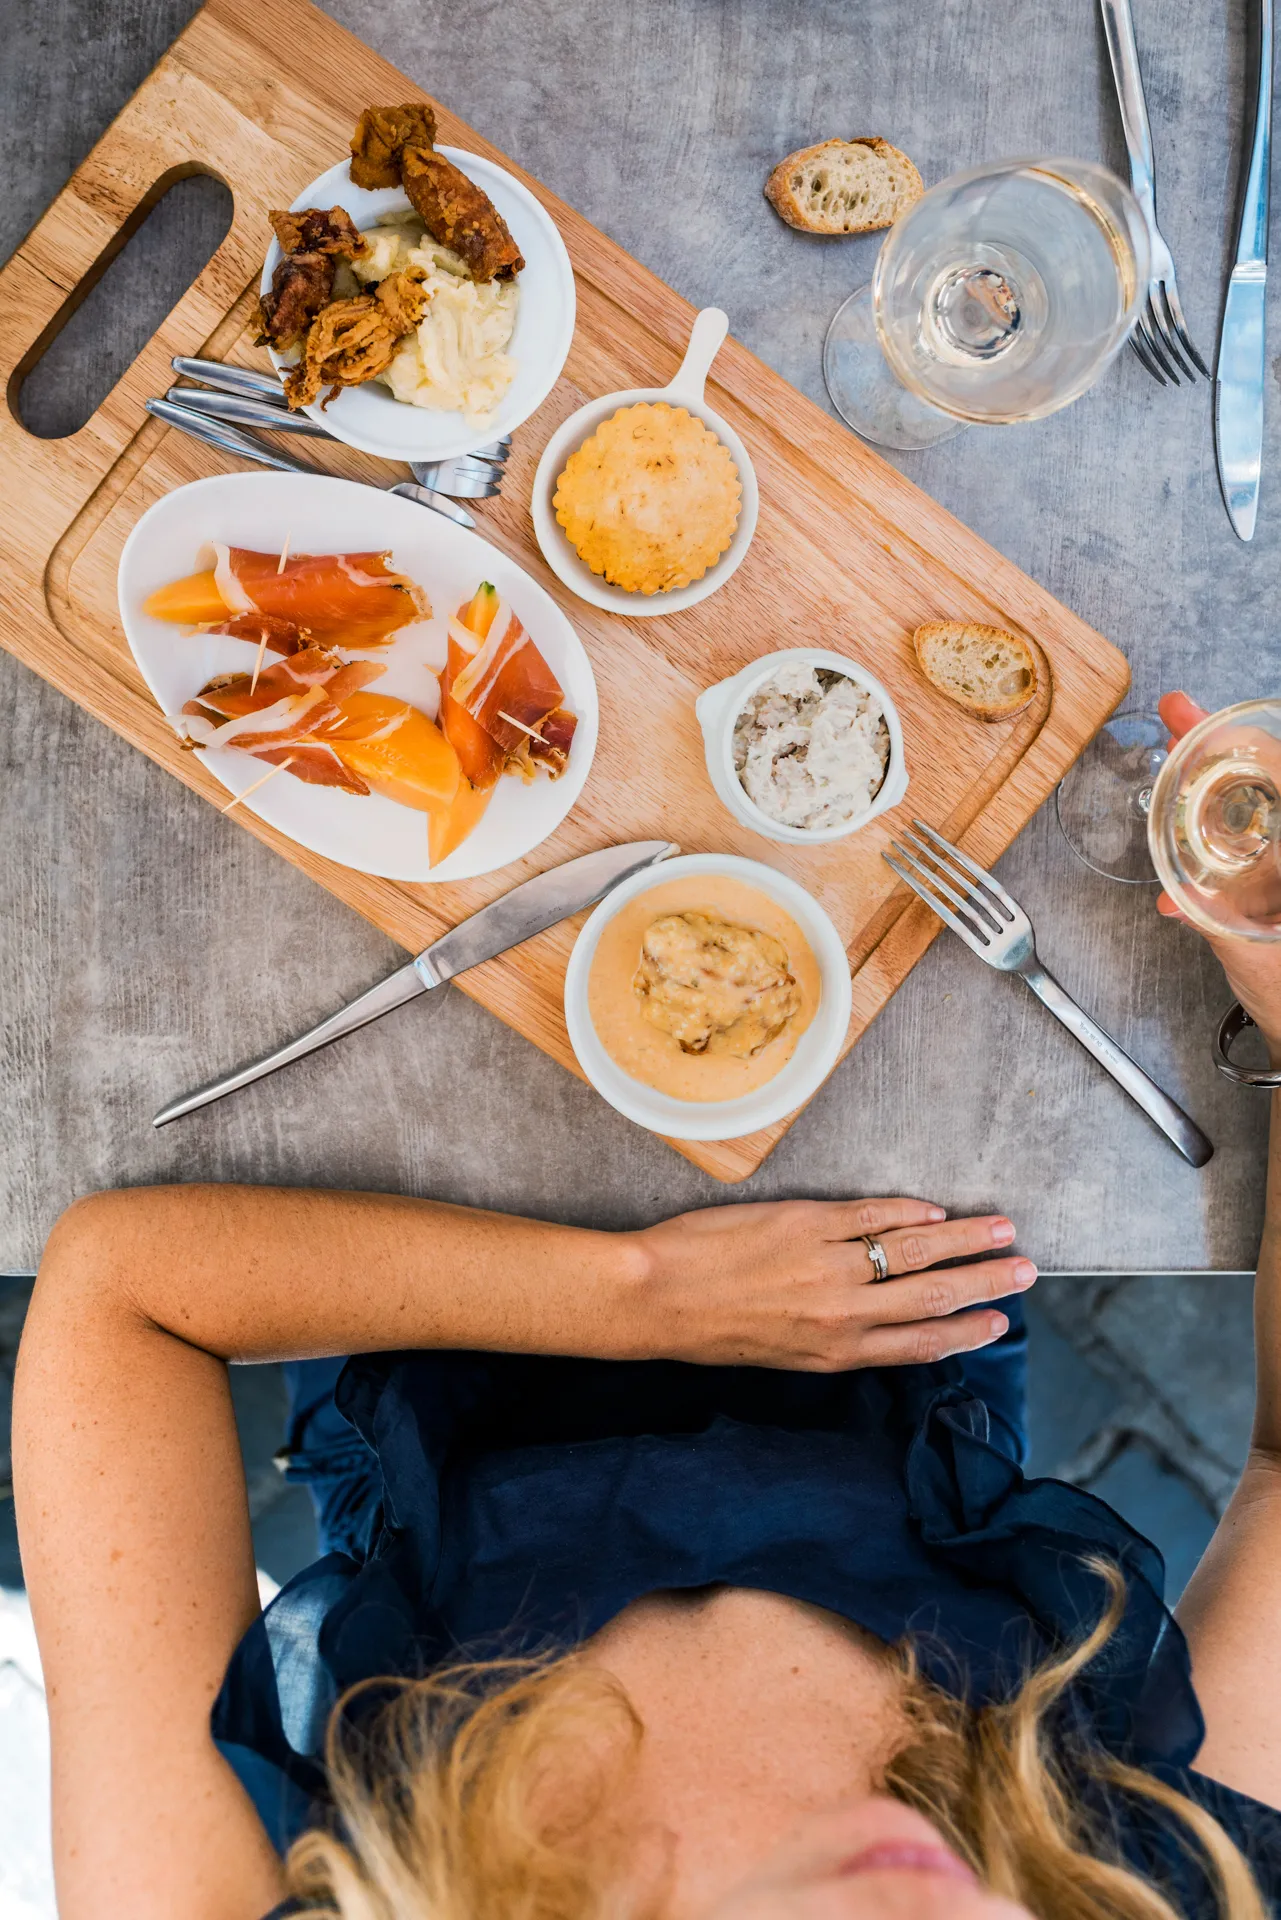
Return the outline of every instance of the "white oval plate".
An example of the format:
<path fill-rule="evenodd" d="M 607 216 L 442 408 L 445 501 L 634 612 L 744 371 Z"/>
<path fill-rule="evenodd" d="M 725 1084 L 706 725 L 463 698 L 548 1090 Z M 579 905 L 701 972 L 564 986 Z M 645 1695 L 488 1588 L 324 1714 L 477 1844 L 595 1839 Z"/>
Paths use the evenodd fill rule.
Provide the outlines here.
<path fill-rule="evenodd" d="M 567 1030 L 577 1059 L 588 1080 L 612 1107 L 642 1127 L 670 1138 L 694 1141 L 736 1139 L 785 1118 L 814 1094 L 836 1064 L 849 1025 L 852 1003 L 851 974 L 843 943 L 827 913 L 803 887 L 771 867 L 734 855 L 703 854 L 672 858 L 617 885 L 596 908 L 578 935 L 567 968 L 564 997 Z M 629 900 L 670 881 L 701 874 L 727 875 L 768 895 L 795 920 L 808 941 L 821 973 L 820 1005 L 789 1060 L 772 1079 L 750 1093 L 722 1102 L 686 1102 L 655 1090 L 619 1068 L 600 1040 L 590 1016 L 588 986 L 591 966 L 604 927 Z"/>
<path fill-rule="evenodd" d="M 445 662 L 448 617 L 487 578 L 510 603 L 560 682 L 578 723 L 566 772 L 557 780 L 504 778 L 479 826 L 435 871 L 428 865 L 426 816 L 377 794 L 359 796 L 303 783 L 282 772 L 243 805 L 305 848 L 362 872 L 407 882 L 458 881 L 495 871 L 526 855 L 555 830 L 576 802 L 589 772 L 596 744 L 599 710 L 592 667 L 576 633 L 558 606 L 522 569 L 481 537 L 410 501 L 345 479 L 265 473 L 216 476 L 178 488 L 151 507 L 132 530 L 120 558 L 118 590 L 123 628 L 146 683 L 165 713 L 176 713 L 216 674 L 250 670 L 257 650 L 250 642 L 200 633 L 148 617 L 142 607 L 152 591 L 205 565 L 201 552 L 211 540 L 272 552 L 288 541 L 293 552 L 392 551 L 395 566 L 426 588 L 433 616 L 402 631 L 385 653 L 389 669 L 374 687 L 436 714 L 436 680 L 425 668 Z M 264 771 L 251 755 L 225 749 L 198 752 L 229 793 L 244 792 Z M 376 649 L 360 657 L 385 657 Z"/>
<path fill-rule="evenodd" d="M 516 278 L 521 295 L 510 350 L 519 367 L 503 400 L 482 429 L 470 426 L 460 412 L 427 410 L 399 401 L 377 380 L 343 390 L 324 411 L 318 402 L 305 411 L 347 444 L 373 454 L 401 461 L 435 461 L 467 453 L 514 431 L 540 406 L 561 373 L 574 333 L 576 302 L 574 277 L 568 255 L 557 228 L 536 197 L 503 168 L 475 154 L 442 145 L 437 149 L 489 195 L 508 225 L 527 265 Z M 313 181 L 294 201 L 291 210 L 341 205 L 361 229 L 374 225 L 380 216 L 410 207 L 403 189 L 364 190 L 352 184 L 347 160 Z M 282 251 L 273 237 L 263 270 L 261 290 L 266 293 Z M 278 372 L 287 370 L 290 361 L 273 352 L 270 356 Z"/>

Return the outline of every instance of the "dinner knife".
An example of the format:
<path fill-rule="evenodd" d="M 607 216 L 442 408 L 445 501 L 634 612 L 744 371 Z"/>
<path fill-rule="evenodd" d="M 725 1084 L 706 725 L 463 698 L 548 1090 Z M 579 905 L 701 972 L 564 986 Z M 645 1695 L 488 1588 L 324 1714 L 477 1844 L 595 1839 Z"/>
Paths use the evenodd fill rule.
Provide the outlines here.
<path fill-rule="evenodd" d="M 234 425 L 208 418 L 168 399 L 148 398 L 145 409 L 153 416 L 201 441 L 246 459 L 281 471 L 322 478 L 331 477 Z M 467 510 L 445 496 L 416 482 L 401 482 L 381 490 L 414 501 L 473 531 L 477 523 Z"/>
<path fill-rule="evenodd" d="M 338 438 L 327 428 L 306 414 L 290 410 L 279 377 L 199 357 L 176 355 L 170 362 L 175 373 L 224 395 L 258 403 L 256 407 L 242 415 L 224 413 L 218 417 L 241 420 L 243 424 L 268 425 L 274 430 L 305 432 L 334 441 Z M 510 433 L 473 450 L 471 454 L 427 462 L 408 462 L 416 477 L 429 486 L 428 469 L 448 464 L 455 467 L 470 461 L 503 464 L 512 449 Z M 171 388 L 167 396 L 171 401 L 181 395 L 181 403 L 198 409 L 199 396 L 197 390 Z M 268 407 L 276 418 L 268 419 L 261 410 Z"/>
<path fill-rule="evenodd" d="M 1261 473 L 1265 374 L 1265 330 L 1272 83 L 1273 0 L 1259 0 L 1257 96 L 1249 163 L 1243 199 L 1235 263 L 1230 276 L 1221 331 L 1215 389 L 1215 438 L 1218 473 L 1225 505 L 1236 535 L 1245 542 L 1254 536 Z"/>
<path fill-rule="evenodd" d="M 676 843 L 652 839 L 603 849 L 567 861 L 523 882 L 459 924 L 386 979 L 296 1039 L 266 1055 L 167 1104 L 154 1117 L 152 1125 L 157 1128 L 217 1100 L 364 1025 L 417 996 L 518 945 L 592 905 L 623 880 L 680 852 Z"/>

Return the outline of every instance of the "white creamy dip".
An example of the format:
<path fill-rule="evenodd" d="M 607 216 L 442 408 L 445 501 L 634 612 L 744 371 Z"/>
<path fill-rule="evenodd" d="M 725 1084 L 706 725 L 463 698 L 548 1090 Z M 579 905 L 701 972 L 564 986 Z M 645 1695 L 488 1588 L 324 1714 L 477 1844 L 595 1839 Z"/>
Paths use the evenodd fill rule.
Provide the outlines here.
<path fill-rule="evenodd" d="M 735 721 L 733 740 L 734 765 L 746 793 L 759 809 L 778 824 L 813 830 L 842 826 L 867 810 L 885 778 L 889 754 L 889 737 L 880 704 L 851 680 L 830 670 L 788 661 L 748 698 Z"/>

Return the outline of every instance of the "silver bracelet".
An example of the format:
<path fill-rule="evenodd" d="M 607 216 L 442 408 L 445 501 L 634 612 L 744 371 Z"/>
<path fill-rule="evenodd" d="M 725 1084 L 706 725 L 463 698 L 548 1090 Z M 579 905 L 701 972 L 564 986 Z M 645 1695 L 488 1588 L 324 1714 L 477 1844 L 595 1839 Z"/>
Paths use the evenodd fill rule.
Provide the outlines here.
<path fill-rule="evenodd" d="M 1216 1068 L 1234 1083 L 1259 1088 L 1272 1089 L 1281 1088 L 1281 1070 L 1250 1069 L 1234 1064 L 1230 1058 L 1230 1048 L 1243 1030 L 1257 1025 L 1239 1002 L 1234 1002 L 1222 1018 L 1215 1035 L 1213 1051 Z"/>

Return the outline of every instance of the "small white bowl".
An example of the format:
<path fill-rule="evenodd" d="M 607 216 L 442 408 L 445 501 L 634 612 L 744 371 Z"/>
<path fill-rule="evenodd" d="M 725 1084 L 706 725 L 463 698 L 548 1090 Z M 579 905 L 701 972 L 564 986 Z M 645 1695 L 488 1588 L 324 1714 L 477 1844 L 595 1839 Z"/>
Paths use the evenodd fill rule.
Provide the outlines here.
<path fill-rule="evenodd" d="M 741 1137 L 786 1117 L 812 1096 L 836 1064 L 850 1023 L 852 999 L 851 976 L 844 945 L 830 918 L 809 893 L 789 878 L 762 864 L 732 855 L 704 854 L 673 858 L 614 887 L 585 923 L 571 953 L 565 980 L 565 1012 L 569 1036 L 581 1068 L 598 1093 L 621 1114 L 650 1131 L 681 1140 L 725 1140 Z M 651 1088 L 619 1068 L 598 1038 L 590 1016 L 588 986 L 591 966 L 604 927 L 627 902 L 670 881 L 701 874 L 731 877 L 759 890 L 780 905 L 800 926 L 819 966 L 820 1005 L 790 1058 L 773 1079 L 751 1092 L 729 1101 L 685 1102 Z"/>
<path fill-rule="evenodd" d="M 532 193 L 504 169 L 478 155 L 441 145 L 437 150 L 487 193 L 510 229 L 527 264 L 517 277 L 520 296 L 510 351 L 518 364 L 512 383 L 484 427 L 471 426 L 460 412 L 427 410 L 399 400 L 378 380 L 342 390 L 324 412 L 318 402 L 304 411 L 349 446 L 393 460 L 431 462 L 466 454 L 516 430 L 542 403 L 560 375 L 574 334 L 576 303 L 574 276 L 566 247 L 553 221 Z M 402 188 L 366 190 L 353 185 L 346 159 L 312 182 L 294 201 L 291 209 L 344 207 L 358 227 L 370 228 L 385 214 L 407 210 L 410 204 Z M 267 292 L 282 250 L 273 238 L 264 266 L 260 290 Z M 271 352 L 277 372 L 287 371 L 292 359 Z"/>
<path fill-rule="evenodd" d="M 678 612 L 697 604 L 725 583 L 743 560 L 754 533 L 759 512 L 759 493 L 754 469 L 744 444 L 724 420 L 703 401 L 708 371 L 729 330 L 725 312 L 711 307 L 697 314 L 683 362 L 668 386 L 619 391 L 588 403 L 573 414 L 548 441 L 536 471 L 531 504 L 535 533 L 547 564 L 577 596 L 605 610 L 636 616 L 656 616 Z M 730 547 L 700 579 L 682 588 L 647 595 L 613 586 L 582 562 L 556 519 L 553 496 L 568 457 L 605 421 L 619 409 L 641 403 L 663 403 L 686 408 L 723 443 L 735 463 L 742 488 L 738 520 Z"/>
<path fill-rule="evenodd" d="M 703 691 L 694 708 L 703 732 L 708 773 L 718 797 L 741 825 L 771 840 L 797 845 L 820 845 L 844 838 L 900 802 L 909 784 L 901 724 L 896 707 L 881 682 L 854 661 L 836 652 L 815 647 L 781 650 L 755 660 L 737 674 Z M 877 700 L 882 710 L 891 746 L 883 782 L 865 811 L 836 826 L 812 830 L 779 823 L 764 813 L 746 793 L 733 762 L 733 736 L 736 719 L 752 693 L 787 661 L 840 673 Z"/>

